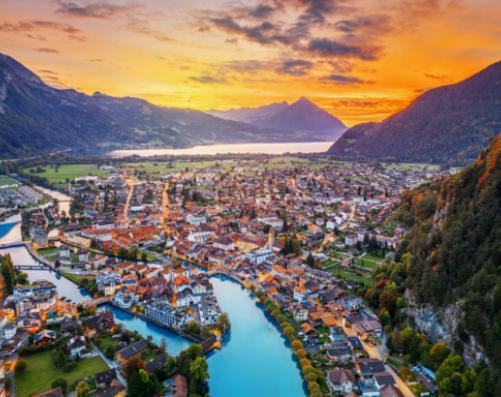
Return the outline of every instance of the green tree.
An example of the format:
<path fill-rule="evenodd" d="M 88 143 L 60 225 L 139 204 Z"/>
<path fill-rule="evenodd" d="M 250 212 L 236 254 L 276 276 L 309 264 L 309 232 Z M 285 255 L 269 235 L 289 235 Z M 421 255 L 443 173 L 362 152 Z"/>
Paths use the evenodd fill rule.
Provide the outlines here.
<path fill-rule="evenodd" d="M 51 385 L 52 388 L 61 387 L 63 394 L 66 394 L 68 386 L 68 385 L 66 380 L 62 378 L 57 378 L 59 379 L 54 380 Z"/>

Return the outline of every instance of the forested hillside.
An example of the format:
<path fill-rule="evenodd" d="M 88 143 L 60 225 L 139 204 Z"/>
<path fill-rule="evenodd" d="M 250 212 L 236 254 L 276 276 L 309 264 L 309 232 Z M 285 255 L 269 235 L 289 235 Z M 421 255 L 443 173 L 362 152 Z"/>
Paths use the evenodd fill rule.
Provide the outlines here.
<path fill-rule="evenodd" d="M 401 355 L 411 363 L 421 362 L 437 371 L 437 379 L 441 396 L 467 396 L 490 397 L 501 395 L 501 146 L 501 133 L 473 164 L 457 174 L 448 178 L 405 193 L 401 207 L 394 214 L 395 219 L 409 227 L 410 231 L 397 252 L 396 261 L 377 271 L 375 287 L 366 291 L 366 300 L 377 309 L 389 335 L 388 344 L 392 353 Z M 415 322 L 419 309 L 434 313 L 448 335 L 449 348 L 459 354 L 445 359 L 444 347 L 431 346 L 425 335 L 416 331 L 417 327 Z M 472 367 L 468 369 L 461 358 L 462 353 Z"/>

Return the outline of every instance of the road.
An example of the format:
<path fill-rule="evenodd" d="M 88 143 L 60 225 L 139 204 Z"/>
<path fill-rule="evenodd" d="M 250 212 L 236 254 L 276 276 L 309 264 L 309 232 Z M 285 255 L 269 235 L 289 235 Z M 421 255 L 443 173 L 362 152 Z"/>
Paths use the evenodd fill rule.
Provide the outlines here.
<path fill-rule="evenodd" d="M 115 369 L 116 375 L 117 375 L 117 379 L 121 382 L 124 387 L 127 388 L 127 382 L 120 372 L 120 366 L 115 362 L 107 358 L 101 350 L 93 343 L 92 342 L 93 349 L 101 358 L 108 366 L 111 369 Z"/>
<path fill-rule="evenodd" d="M 384 342 L 384 340 L 380 345 L 376 346 L 371 343 L 367 343 L 361 340 L 363 346 L 365 350 L 371 358 L 375 358 L 385 362 L 388 357 L 388 352 Z M 392 375 L 396 383 L 396 385 L 401 391 L 405 397 L 415 397 L 415 395 L 409 387 L 403 380 L 389 365 L 385 363 L 385 367 L 386 371 Z M 356 332 L 351 328 L 347 327 L 343 325 L 343 329 L 348 336 L 357 336 Z"/>

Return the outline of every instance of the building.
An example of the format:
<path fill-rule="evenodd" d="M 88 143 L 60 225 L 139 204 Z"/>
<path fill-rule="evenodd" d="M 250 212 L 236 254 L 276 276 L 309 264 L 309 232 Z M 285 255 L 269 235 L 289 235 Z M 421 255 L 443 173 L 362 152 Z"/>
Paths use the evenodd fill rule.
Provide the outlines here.
<path fill-rule="evenodd" d="M 329 390 L 333 393 L 339 395 L 344 395 L 349 393 L 355 390 L 356 386 L 356 381 L 354 376 L 351 370 L 346 369 L 342 368 L 336 368 L 327 372 L 326 380 Z"/>

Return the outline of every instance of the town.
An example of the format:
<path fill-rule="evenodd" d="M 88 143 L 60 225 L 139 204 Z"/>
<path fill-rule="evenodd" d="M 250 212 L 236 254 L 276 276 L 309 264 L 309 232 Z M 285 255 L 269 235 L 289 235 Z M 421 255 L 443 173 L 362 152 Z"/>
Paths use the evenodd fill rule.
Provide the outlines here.
<path fill-rule="evenodd" d="M 232 319 L 220 304 L 212 282 L 216 279 L 230 279 L 244 287 L 271 318 L 293 350 L 308 396 L 361 396 L 365 397 L 426 396 L 437 392 L 432 371 L 420 365 L 412 368 L 413 375 L 404 378 L 387 351 L 384 321 L 365 302 L 363 292 L 374 285 L 373 272 L 392 258 L 407 229 L 392 217 L 403 191 L 450 174 L 453 170 L 421 165 L 346 163 L 287 156 L 252 159 L 224 159 L 212 161 L 159 159 L 147 161 L 116 160 L 97 165 L 81 164 L 54 164 L 28 167 L 10 177 L 11 183 L 0 191 L 0 212 L 12 213 L 12 204 L 24 200 L 22 207 L 23 246 L 36 265 L 14 261 L 6 255 L 2 258 L 2 308 L 0 312 L 2 347 L 2 397 L 15 387 L 17 396 L 61 396 L 74 390 L 78 396 L 160 395 L 171 396 L 205 395 L 208 381 L 194 372 L 193 362 L 207 369 L 205 355 L 223 352 L 231 336 Z M 113 316 L 110 307 L 187 339 L 193 345 L 176 357 L 170 354 L 169 346 L 127 329 Z M 49 271 L 77 285 L 86 295 L 86 299 L 77 303 L 61 293 L 53 282 L 41 279 L 33 282 L 29 272 Z M 46 190 L 32 190 L 39 182 L 68 196 L 67 207 Z M 34 381 L 43 366 L 55 366 L 45 384 Z M 53 203 L 31 207 L 28 203 Z"/>

